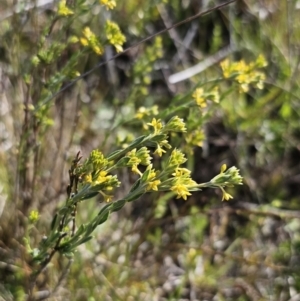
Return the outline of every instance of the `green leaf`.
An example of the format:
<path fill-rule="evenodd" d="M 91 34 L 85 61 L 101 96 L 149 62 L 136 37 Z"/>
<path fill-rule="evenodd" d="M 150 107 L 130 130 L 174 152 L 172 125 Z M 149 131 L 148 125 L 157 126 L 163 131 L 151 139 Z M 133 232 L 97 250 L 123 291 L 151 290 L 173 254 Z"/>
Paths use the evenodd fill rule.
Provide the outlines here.
<path fill-rule="evenodd" d="M 73 244 L 78 242 L 77 241 L 81 238 L 77 236 L 74 236 L 69 239 L 70 240 L 64 241 L 64 242 L 60 244 L 59 249 L 59 250 L 63 252 L 71 249 Z"/>
<path fill-rule="evenodd" d="M 81 226 L 80 224 L 80 226 L 77 231 L 76 230 L 75 236 L 79 236 L 85 231 L 86 227 L 83 223 Z"/>
<path fill-rule="evenodd" d="M 51 230 L 57 229 L 56 228 L 58 224 L 58 214 L 56 213 L 53 218 L 52 222 L 51 223 L 51 227 L 50 225 Z"/>
<path fill-rule="evenodd" d="M 149 141 L 154 142 L 159 142 L 163 140 L 166 140 L 167 139 L 167 135 L 165 134 L 159 134 L 161 135 L 157 135 L 150 139 L 152 140 Z"/>
<path fill-rule="evenodd" d="M 89 223 L 86 228 L 85 235 L 85 236 L 89 236 L 95 229 L 97 226 L 97 220 L 93 222 L 91 222 Z"/>
<path fill-rule="evenodd" d="M 66 252 L 62 254 L 69 259 L 72 259 L 74 257 L 74 253 L 72 252 Z"/>
<path fill-rule="evenodd" d="M 84 196 L 80 199 L 83 200 L 84 200 L 92 198 L 99 194 L 98 190 L 97 192 L 92 192 L 88 193 Z"/>
<path fill-rule="evenodd" d="M 134 195 L 131 197 L 127 199 L 126 198 L 127 202 L 131 202 L 136 200 L 144 194 L 144 192 Z"/>
<path fill-rule="evenodd" d="M 108 208 L 112 206 L 112 203 L 108 203 L 110 204 L 105 205 L 100 211 L 98 214 L 98 216 L 102 214 L 104 214 L 102 213 L 108 209 Z"/>
<path fill-rule="evenodd" d="M 129 193 L 131 193 L 135 191 L 140 185 L 140 183 L 141 179 L 138 179 L 133 185 L 131 188 Z"/>
<path fill-rule="evenodd" d="M 135 147 L 140 145 L 145 139 L 146 136 L 144 135 L 142 136 L 141 136 L 134 140 L 126 149 L 130 149 L 135 148 Z"/>
<path fill-rule="evenodd" d="M 151 169 L 147 169 L 143 174 L 140 180 L 140 182 L 146 182 L 148 178 L 149 174 L 151 171 Z"/>
<path fill-rule="evenodd" d="M 120 159 L 116 164 L 118 167 L 122 167 L 127 166 L 128 163 L 130 159 L 129 157 L 124 157 Z"/>
<path fill-rule="evenodd" d="M 109 158 L 112 157 L 114 157 L 121 153 L 123 150 L 118 150 L 114 151 L 109 155 L 107 159 L 110 160 Z"/>
<path fill-rule="evenodd" d="M 67 206 L 65 206 L 61 208 L 58 213 L 60 214 L 58 215 L 62 215 L 62 216 L 67 214 L 71 212 L 71 208 Z"/>
<path fill-rule="evenodd" d="M 75 244 L 74 243 L 73 248 L 75 248 L 80 245 L 85 243 L 93 238 L 93 236 L 87 236 L 89 237 L 84 237 Z"/>
<path fill-rule="evenodd" d="M 118 211 L 125 205 L 126 201 L 127 200 L 122 199 L 120 200 L 119 200 L 113 203 L 112 208 L 112 212 Z"/>
<path fill-rule="evenodd" d="M 50 235 L 46 241 L 44 245 L 47 246 L 51 245 L 53 242 L 57 242 L 55 241 L 64 233 L 57 231 L 52 231 L 50 234 Z"/>
<path fill-rule="evenodd" d="M 97 223 L 97 225 L 99 225 L 105 222 L 107 219 L 109 215 L 109 211 L 107 212 L 106 212 L 98 216 Z"/>
<path fill-rule="evenodd" d="M 54 246 L 56 242 L 62 234 L 61 232 L 52 230 L 50 234 L 47 238 L 41 240 L 41 242 L 39 244 L 41 250 L 46 250 L 46 249 Z"/>

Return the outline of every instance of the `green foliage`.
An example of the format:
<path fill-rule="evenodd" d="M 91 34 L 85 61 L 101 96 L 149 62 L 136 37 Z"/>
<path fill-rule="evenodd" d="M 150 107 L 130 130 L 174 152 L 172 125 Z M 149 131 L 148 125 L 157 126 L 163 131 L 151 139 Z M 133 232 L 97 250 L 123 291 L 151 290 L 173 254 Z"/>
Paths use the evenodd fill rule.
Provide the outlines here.
<path fill-rule="evenodd" d="M 295 11 L 280 2 L 278 9 L 258 8 L 257 3 L 247 2 L 247 9 L 236 4 L 194 20 L 122 53 L 125 43 L 127 47 L 171 24 L 195 14 L 198 8 L 185 1 L 117 1 L 111 0 L 81 1 L 59 1 L 46 11 L 34 7 L 13 8 L 14 12 L 0 21 L 1 102 L 0 169 L 0 250 L 1 258 L 0 295 L 5 300 L 112 300 L 282 300 L 292 300 L 298 293 L 299 206 L 295 189 L 299 172 L 299 148 L 298 61 L 292 47 L 299 46 L 295 35 L 299 30 Z M 184 82 L 174 84 L 166 81 L 169 75 L 198 64 L 201 59 L 206 67 Z M 226 55 L 214 56 L 230 39 L 231 49 Z M 290 36 L 287 43 L 283 24 L 288 24 Z M 263 11 L 273 16 L 263 20 L 260 15 Z M 99 60 L 104 63 L 96 70 Z M 7 1 L 6 6 L 11 11 L 11 4 Z M 215 188 L 210 192 L 203 188 Z M 120 55 L 112 60 L 115 53 Z M 240 170 L 244 177 L 243 185 Z"/>

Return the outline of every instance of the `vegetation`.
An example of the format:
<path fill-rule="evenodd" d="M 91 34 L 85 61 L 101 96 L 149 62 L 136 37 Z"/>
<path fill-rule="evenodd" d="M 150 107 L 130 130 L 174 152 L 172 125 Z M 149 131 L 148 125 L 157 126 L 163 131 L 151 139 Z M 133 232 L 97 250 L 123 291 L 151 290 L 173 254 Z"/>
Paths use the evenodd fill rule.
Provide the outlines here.
<path fill-rule="evenodd" d="M 267 2 L 263 4 L 256 1 L 231 1 L 215 6 L 213 1 L 200 7 L 198 2 L 188 1 L 81 0 L 73 1 L 13 3 L 5 0 L 1 8 L 4 12 L 0 19 L 0 74 L 1 78 L 0 127 L 0 300 L 252 300 L 299 300 L 299 196 L 300 148 L 298 61 L 298 10 L 296 1 Z"/>

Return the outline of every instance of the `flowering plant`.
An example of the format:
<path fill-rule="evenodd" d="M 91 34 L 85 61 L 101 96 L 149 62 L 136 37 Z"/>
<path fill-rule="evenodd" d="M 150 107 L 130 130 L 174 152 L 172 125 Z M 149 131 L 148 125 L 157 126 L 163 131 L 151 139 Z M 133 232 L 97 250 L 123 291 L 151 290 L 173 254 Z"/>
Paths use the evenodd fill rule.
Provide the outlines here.
<path fill-rule="evenodd" d="M 149 126 L 153 129 L 149 134 L 136 139 L 126 148 L 115 151 L 107 156 L 98 150 L 93 150 L 85 161 L 80 165 L 81 158 L 79 151 L 73 162 L 69 171 L 70 182 L 67 189 L 67 199 L 65 205 L 59 209 L 52 221 L 50 233 L 42 239 L 38 248 L 31 250 L 32 260 L 41 266 L 33 274 L 33 283 L 41 272 L 49 263 L 56 252 L 70 258 L 78 246 L 93 238 L 93 231 L 101 224 L 105 222 L 111 213 L 119 210 L 127 203 L 139 199 L 143 194 L 160 191 L 173 191 L 177 198 L 187 199 L 193 191 L 197 191 L 207 187 L 221 189 L 223 196 L 222 200 L 228 200 L 233 197 L 226 192 L 224 188 L 242 184 L 242 179 L 237 168 L 233 167 L 226 170 L 226 165 L 223 165 L 219 174 L 207 183 L 198 184 L 191 177 L 191 171 L 182 166 L 187 160 L 184 154 L 178 149 L 174 148 L 168 143 L 169 133 L 176 132 L 182 132 L 186 130 L 183 120 L 175 116 L 164 125 L 161 120 L 153 118 Z M 93 219 L 77 227 L 75 222 L 78 203 L 85 201 L 97 195 L 101 195 L 106 204 Z M 121 183 L 115 173 L 119 168 L 130 168 L 133 173 L 137 174 L 138 178 L 127 194 L 120 199 L 113 200 L 113 191 L 119 187 Z M 166 164 L 162 170 L 155 170 L 152 163 L 153 155 L 168 156 Z M 141 166 L 145 166 L 144 171 L 141 171 Z"/>

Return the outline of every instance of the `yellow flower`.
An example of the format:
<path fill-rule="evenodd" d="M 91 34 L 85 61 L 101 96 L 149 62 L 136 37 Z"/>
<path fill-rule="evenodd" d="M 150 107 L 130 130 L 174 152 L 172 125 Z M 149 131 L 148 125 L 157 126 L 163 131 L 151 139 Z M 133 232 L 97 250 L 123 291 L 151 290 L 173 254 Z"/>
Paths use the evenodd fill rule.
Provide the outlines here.
<path fill-rule="evenodd" d="M 138 166 L 142 161 L 138 156 L 139 154 L 136 149 L 134 149 L 129 152 L 128 152 L 126 156 L 130 158 L 127 164 L 127 166 L 130 166 L 132 171 L 132 172 L 136 173 L 140 175 L 142 175 L 143 174 L 139 171 Z"/>
<path fill-rule="evenodd" d="M 103 54 L 104 50 L 98 39 L 94 33 L 93 33 L 89 27 L 85 27 L 83 31 L 82 30 L 83 37 L 80 38 L 80 42 L 83 46 L 88 47 L 93 50 L 96 54 L 101 55 Z"/>
<path fill-rule="evenodd" d="M 112 201 L 113 197 L 112 195 L 106 195 L 105 199 L 104 197 L 105 201 L 106 202 L 108 203 Z"/>
<path fill-rule="evenodd" d="M 141 163 L 141 159 L 138 156 L 137 151 L 138 150 L 134 149 L 129 152 L 128 152 L 126 156 L 130 158 L 129 162 L 128 160 L 128 164 L 129 166 L 133 165 L 137 165 Z"/>
<path fill-rule="evenodd" d="M 88 46 L 88 40 L 85 38 L 80 38 L 80 43 L 84 46 Z"/>
<path fill-rule="evenodd" d="M 266 67 L 268 64 L 265 58 L 261 53 L 256 60 L 256 64 L 259 68 Z"/>
<path fill-rule="evenodd" d="M 220 65 L 222 69 L 224 78 L 229 78 L 231 74 L 231 70 L 230 66 L 229 61 L 230 60 L 227 59 L 223 60 L 220 64 Z"/>
<path fill-rule="evenodd" d="M 98 176 L 96 182 L 95 180 L 95 184 L 100 184 L 105 182 L 111 178 L 111 176 L 107 176 L 107 172 L 105 171 L 100 171 L 99 175 Z"/>
<path fill-rule="evenodd" d="M 103 196 L 104 200 L 104 201 L 108 203 L 112 201 L 113 197 L 112 195 L 108 195 L 104 193 L 101 191 L 100 190 L 100 194 Z"/>
<path fill-rule="evenodd" d="M 85 176 L 84 174 L 83 181 L 87 183 L 91 183 L 92 182 L 92 178 L 91 174 L 86 174 Z"/>
<path fill-rule="evenodd" d="M 226 78 L 233 77 L 238 82 L 240 86 L 239 88 L 240 92 L 244 92 L 245 93 L 249 91 L 249 87 L 251 84 L 255 84 L 257 88 L 262 89 L 263 87 L 263 82 L 265 79 L 265 74 L 255 69 L 261 68 L 267 66 L 267 63 L 264 57 L 260 55 L 255 62 L 252 62 L 248 64 L 243 60 L 241 60 L 238 62 L 229 63 L 229 60 L 226 60 L 221 63 L 221 65 L 223 72 L 223 76 Z"/>
<path fill-rule="evenodd" d="M 122 33 L 118 25 L 118 24 L 115 23 L 107 19 L 105 28 L 106 36 L 107 38 L 109 43 L 115 47 L 117 52 L 121 52 L 123 50 L 122 45 L 125 43 L 126 39 L 124 35 Z"/>
<path fill-rule="evenodd" d="M 96 45 L 94 46 L 92 46 L 93 51 L 97 54 L 99 55 L 103 54 L 103 49 L 100 47 Z"/>
<path fill-rule="evenodd" d="M 150 180 L 156 177 L 156 173 L 155 170 L 151 170 L 148 176 L 148 180 Z M 148 165 L 151 167 L 149 168 L 152 168 L 152 164 Z"/>
<path fill-rule="evenodd" d="M 136 157 L 140 160 L 139 163 L 143 165 L 148 166 L 151 162 L 152 159 L 150 155 L 150 151 L 145 147 L 143 147 L 139 149 L 136 153 Z"/>
<path fill-rule="evenodd" d="M 94 150 L 90 153 L 90 157 L 88 159 L 88 164 L 90 164 L 93 166 L 93 170 L 101 170 L 108 165 L 108 160 L 104 157 L 103 153 L 98 150 Z"/>
<path fill-rule="evenodd" d="M 164 132 L 170 131 L 175 132 L 186 132 L 186 128 L 183 119 L 182 119 L 177 116 L 175 116 L 171 118 L 165 126 L 164 128 Z"/>
<path fill-rule="evenodd" d="M 238 62 L 233 64 L 232 66 L 233 66 L 234 71 L 240 72 L 244 72 L 245 73 L 249 71 L 249 66 L 244 62 L 246 61 L 242 60 Z"/>
<path fill-rule="evenodd" d="M 187 196 L 191 195 L 191 193 L 190 193 L 185 185 L 179 183 L 175 184 L 175 185 L 171 187 L 171 191 L 173 191 L 177 194 L 177 198 L 181 198 L 181 197 L 185 200 L 187 200 Z"/>
<path fill-rule="evenodd" d="M 168 166 L 177 166 L 182 164 L 186 162 L 188 160 L 185 157 L 185 156 L 180 150 L 174 149 L 171 154 L 169 158 Z"/>
<path fill-rule="evenodd" d="M 239 74 L 236 78 L 237 81 L 241 84 L 247 84 L 251 82 L 249 74 L 244 73 L 240 73 L 242 74 Z"/>
<path fill-rule="evenodd" d="M 116 1 L 112 0 L 100 0 L 100 4 L 101 4 L 105 6 L 106 6 L 107 10 L 112 9 L 116 7 Z"/>
<path fill-rule="evenodd" d="M 221 166 L 220 173 L 224 173 L 224 172 L 227 168 L 227 166 L 228 165 L 224 164 Z"/>
<path fill-rule="evenodd" d="M 85 27 L 83 31 L 83 35 L 88 39 L 86 40 L 90 40 L 94 35 L 89 27 Z"/>
<path fill-rule="evenodd" d="M 32 210 L 29 215 L 29 221 L 32 223 L 34 223 L 38 220 L 40 216 L 39 217 L 39 212 L 35 210 Z"/>
<path fill-rule="evenodd" d="M 160 145 L 157 145 L 157 147 L 154 153 L 155 154 L 157 154 L 160 158 L 164 152 L 165 154 L 166 152 L 166 151 L 162 149 Z"/>
<path fill-rule="evenodd" d="M 118 44 L 114 44 L 114 45 L 116 49 L 117 53 L 119 53 L 123 51 L 123 47 L 122 46 Z"/>
<path fill-rule="evenodd" d="M 185 139 L 188 144 L 197 146 L 202 147 L 204 139 L 205 139 L 205 135 L 203 130 L 201 130 L 197 129 L 193 131 L 189 131 L 185 137 Z"/>
<path fill-rule="evenodd" d="M 205 98 L 203 97 L 204 93 L 204 90 L 201 88 L 197 88 L 193 94 L 192 96 L 195 100 L 198 106 L 202 108 L 205 108 L 207 105 L 205 101 Z"/>
<path fill-rule="evenodd" d="M 131 169 L 133 173 L 139 174 L 141 177 L 142 174 L 139 169 L 138 170 L 137 164 L 133 164 L 135 165 L 132 165 L 132 169 Z"/>
<path fill-rule="evenodd" d="M 219 103 L 220 99 L 219 91 L 218 87 L 215 87 L 211 93 L 210 96 L 211 94 L 212 99 L 215 103 Z"/>
<path fill-rule="evenodd" d="M 176 168 L 174 173 L 171 174 L 175 177 L 179 177 L 189 175 L 191 174 L 191 171 L 185 168 L 178 168 L 180 167 Z"/>
<path fill-rule="evenodd" d="M 135 116 L 135 118 L 139 119 L 143 119 L 147 114 L 148 113 L 145 107 L 140 107 L 137 112 Z"/>
<path fill-rule="evenodd" d="M 159 180 L 155 180 L 150 182 L 149 182 L 147 187 L 146 190 L 148 191 L 152 190 L 154 191 L 158 191 L 158 185 L 162 182 Z"/>
<path fill-rule="evenodd" d="M 156 118 L 153 118 L 151 123 L 146 123 L 149 125 L 153 127 L 154 129 L 154 134 L 156 134 L 160 133 L 160 129 L 161 130 L 163 126 L 160 119 L 157 120 Z"/>
<path fill-rule="evenodd" d="M 158 115 L 159 114 L 158 110 L 158 106 L 156 105 L 155 105 L 151 107 L 150 110 L 151 111 L 153 115 Z"/>
<path fill-rule="evenodd" d="M 57 12 L 59 16 L 68 16 L 74 14 L 74 12 L 66 6 L 66 0 L 62 0 L 58 5 L 58 10 Z"/>
<path fill-rule="evenodd" d="M 228 193 L 221 187 L 220 187 L 222 191 L 223 195 L 222 197 L 222 201 L 227 200 L 225 201 L 230 201 L 228 200 L 233 199 L 233 196 L 232 196 Z"/>
<path fill-rule="evenodd" d="M 69 43 L 77 43 L 79 41 L 78 37 L 74 36 L 71 36 L 68 40 Z"/>

